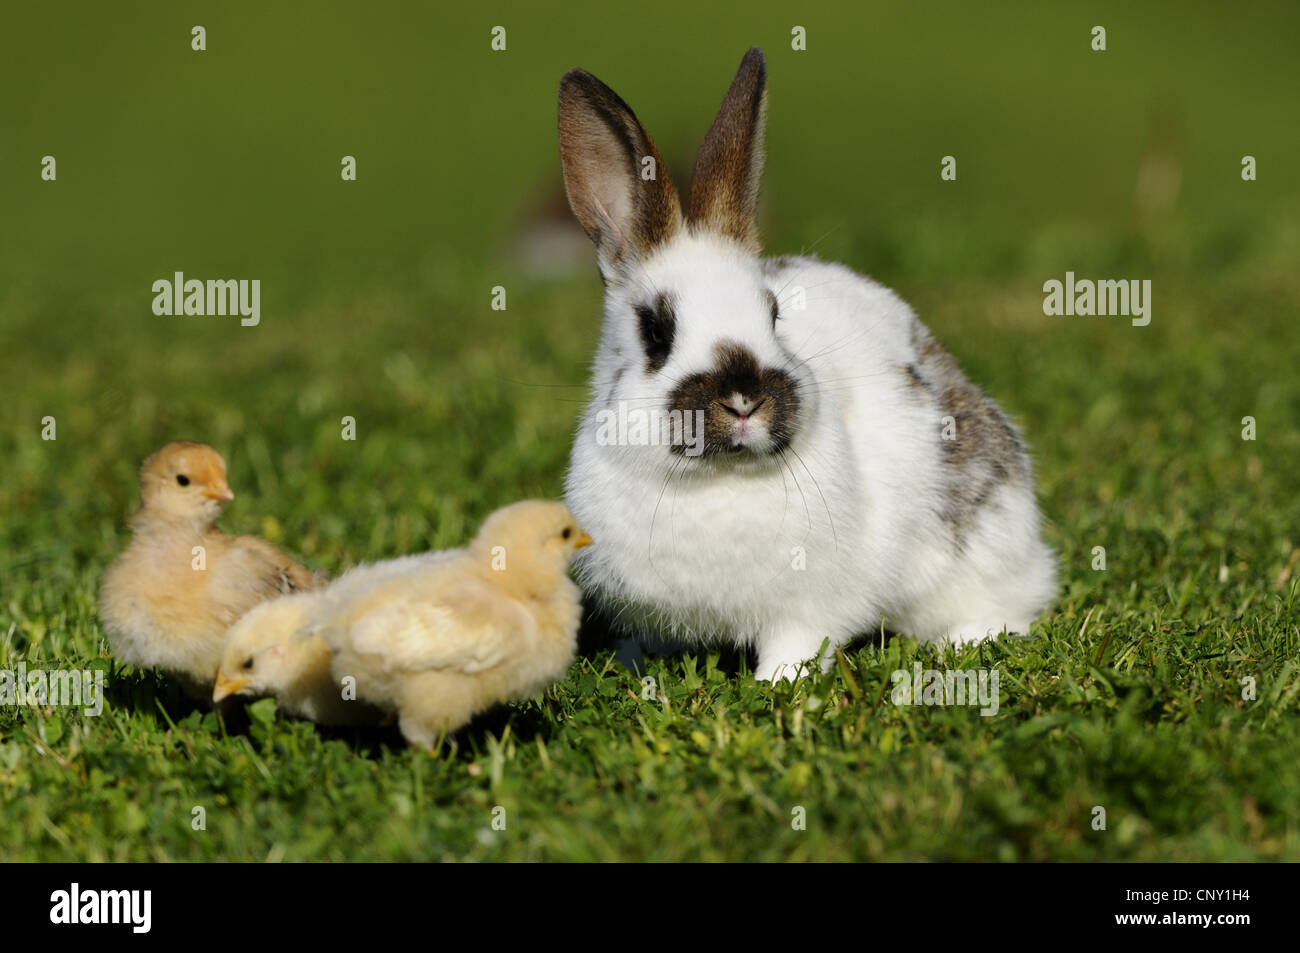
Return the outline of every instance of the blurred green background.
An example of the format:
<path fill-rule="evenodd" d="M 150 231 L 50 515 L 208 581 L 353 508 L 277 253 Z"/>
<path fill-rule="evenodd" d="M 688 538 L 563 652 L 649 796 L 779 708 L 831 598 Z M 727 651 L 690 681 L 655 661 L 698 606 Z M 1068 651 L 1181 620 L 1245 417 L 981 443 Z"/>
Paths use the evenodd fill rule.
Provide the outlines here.
<path fill-rule="evenodd" d="M 324 569 L 462 542 L 490 509 L 526 495 L 558 496 L 599 328 L 600 290 L 592 253 L 564 208 L 555 131 L 555 92 L 563 71 L 582 65 L 622 94 L 656 138 L 679 187 L 744 50 L 763 46 L 769 69 L 768 159 L 762 210 L 767 250 L 836 258 L 897 288 L 967 370 L 1023 427 L 1033 449 L 1050 542 L 1061 552 L 1063 591 L 1035 643 L 985 648 L 1016 685 L 996 722 L 947 734 L 938 717 L 827 704 L 825 735 L 796 742 L 780 726 L 804 700 L 721 678 L 700 701 L 692 661 L 659 674 L 680 682 L 695 721 L 662 728 L 661 767 L 692 783 L 662 786 L 660 806 L 599 773 L 624 758 L 648 785 L 638 718 L 616 667 L 585 668 L 539 706 L 549 744 L 584 751 L 557 772 L 526 744 L 486 791 L 454 758 L 430 763 L 438 798 L 491 806 L 501 784 L 523 797 L 544 776 L 553 830 L 513 856 L 791 857 L 728 770 L 794 798 L 808 785 L 842 808 L 835 823 L 793 850 L 800 856 L 1013 858 L 1297 857 L 1300 784 L 1277 761 L 1300 742 L 1294 716 L 1300 448 L 1299 6 L 1293 3 L 660 3 L 9 3 L 0 12 L 0 661 L 75 665 L 109 656 L 94 606 L 100 575 L 124 542 L 139 460 L 170 438 L 210 441 L 226 456 L 237 497 L 221 525 L 264 534 Z M 0 775 L 13 857 L 503 856 L 463 831 L 435 833 L 357 788 L 351 810 L 393 828 L 378 847 L 367 828 L 319 841 L 316 767 L 302 769 L 296 794 L 252 789 L 212 730 L 210 765 L 143 791 L 167 821 L 130 813 L 113 783 L 137 755 L 126 738 L 151 731 L 141 776 L 169 771 L 177 733 L 158 716 L 148 676 L 115 674 L 109 717 L 56 740 L 42 714 L 0 711 Z M 188 277 L 261 279 L 261 325 L 243 328 L 236 318 L 154 316 L 152 283 L 179 270 Z M 1152 322 L 1044 316 L 1042 283 L 1065 275 L 1152 280 Z M 197 846 L 174 800 L 208 788 L 272 808 L 229 815 L 226 839 Z M 771 750 L 760 767 L 733 748 L 726 768 L 690 732 L 723 714 L 723 700 Z M 1127 833 L 1096 842 L 1080 834 L 1091 804 L 1119 805 Z M 893 657 L 863 649 L 854 659 L 862 685 L 886 684 Z M 75 778 L 31 745 L 39 734 L 81 773 Z M 329 741 L 320 757 L 360 772 L 351 751 Z M 1239 700 L 1238 677 L 1260 677 L 1261 706 Z M 918 812 L 897 820 L 861 805 L 898 802 Z M 947 813 L 937 826 L 928 793 L 939 776 Z M 356 156 L 358 181 L 340 181 L 342 156 Z M 957 181 L 940 181 L 942 156 L 957 157 Z M 1257 157 L 1258 181 L 1241 180 L 1242 156 Z M 41 181 L 42 156 L 56 157 L 58 181 Z M 1107 51 L 1090 50 L 1092 26 L 1107 28 Z M 73 844 L 60 832 L 78 823 L 96 830 Z M 339 439 L 344 415 L 357 418 L 357 441 Z M 58 440 L 39 439 L 44 416 L 57 418 Z M 191 51 L 193 25 L 206 27 L 206 52 Z M 807 51 L 791 50 L 793 26 L 807 28 Z M 493 287 L 507 288 L 507 311 L 491 310 Z M 1240 439 L 1245 415 L 1257 419 L 1258 440 Z M 495 25 L 506 27 L 506 52 L 490 49 Z M 1107 547 L 1107 572 L 1090 568 L 1097 545 Z M 698 804 L 696 783 L 727 803 Z"/>
<path fill-rule="evenodd" d="M 6 393 L 0 504 L 23 507 L 83 496 L 82 467 L 93 465 L 100 496 L 87 499 L 107 536 L 129 503 L 136 461 L 172 436 L 211 441 L 229 456 L 234 474 L 267 494 L 307 463 L 333 477 L 319 488 L 343 506 L 385 509 L 393 466 L 415 467 L 424 493 L 400 515 L 425 532 L 443 518 L 533 493 L 556 494 L 598 327 L 599 291 L 592 257 L 564 206 L 554 127 L 558 77 L 578 64 L 601 76 L 638 110 L 684 191 L 694 152 L 745 48 L 761 44 L 769 58 L 770 120 L 763 212 L 767 249 L 837 258 L 898 288 L 966 366 L 1028 428 L 1048 495 L 1078 443 L 1081 413 L 1167 432 L 1171 421 L 1151 418 L 1148 388 L 1159 387 L 1183 413 L 1190 393 L 1221 384 L 1231 395 L 1213 440 L 1263 403 L 1293 412 L 1265 428 L 1273 441 L 1296 420 L 1294 377 L 1300 221 L 1294 4 L 735 4 L 526 5 L 173 3 L 9 5 L 0 34 L 0 366 Z M 1064 274 L 1153 279 L 1154 325 L 1042 316 L 1042 282 Z M 196 278 L 260 278 L 262 325 L 246 329 L 230 318 L 154 316 L 152 281 L 179 271 Z M 39 418 L 59 420 L 58 446 L 40 445 Z M 1245 380 L 1226 373 L 1225 354 L 1237 352 L 1252 370 Z M 338 441 L 340 417 L 357 416 L 361 441 Z M 1257 156 L 1258 181 L 1241 181 L 1242 155 Z M 940 181 L 942 156 L 957 157 L 958 181 Z M 342 156 L 356 156 L 358 181 L 340 180 Z M 41 181 L 42 156 L 56 157 L 58 181 Z M 1093 25 L 1107 28 L 1107 51 L 1091 51 Z M 506 287 L 508 310 L 491 311 L 491 288 Z M 206 27 L 206 52 L 190 49 L 193 25 Z M 791 50 L 793 26 L 807 29 L 807 51 Z M 491 29 L 506 27 L 506 52 L 491 50 Z M 1126 447 L 1090 446 L 1089 452 L 1125 459 Z M 1076 388 L 1069 365 L 1096 378 Z"/>
<path fill-rule="evenodd" d="M 1067 340 L 1091 323 L 1046 322 L 1037 310 L 1041 281 L 1066 271 L 1138 278 L 1219 269 L 1242 262 L 1282 271 L 1297 262 L 1297 201 L 1296 45 L 1300 11 L 1294 4 L 733 4 L 357 4 L 166 3 L 10 5 L 0 35 L 0 298 L 10 410 L 39 381 L 83 363 L 99 386 L 147 389 L 113 353 L 116 348 L 148 349 L 151 367 L 204 358 L 214 375 L 231 375 L 264 338 L 292 333 L 328 350 L 333 337 L 393 338 L 418 366 L 472 329 L 472 340 L 509 346 L 543 310 L 522 260 L 546 223 L 566 227 L 554 135 L 556 82 L 566 68 L 582 64 L 628 98 L 659 143 L 683 190 L 694 151 L 744 49 L 761 44 L 770 59 L 769 158 L 764 202 L 767 247 L 777 253 L 811 248 L 911 291 L 922 287 L 955 304 L 962 280 L 1026 276 L 1004 284 L 1016 318 Z M 265 328 L 249 331 L 222 320 L 155 318 L 150 282 L 178 270 L 194 277 L 260 277 Z M 378 376 L 381 370 L 349 345 L 315 373 Z M 547 332 L 590 336 L 596 285 L 582 315 Z M 1176 321 L 1167 282 L 1156 282 L 1156 323 Z M 490 312 L 488 288 L 501 283 L 515 293 L 508 313 Z M 1240 157 L 1258 156 L 1259 181 L 1241 182 Z M 941 156 L 958 158 L 958 182 L 939 181 Z M 358 182 L 340 181 L 341 156 L 358 158 Z M 1089 50 L 1092 25 L 1107 27 L 1108 50 Z M 56 156 L 58 182 L 41 181 L 39 160 Z M 190 50 L 191 25 L 207 28 L 207 51 Z M 790 50 L 793 24 L 807 28 L 807 52 Z M 492 26 L 507 28 L 507 52 L 490 50 Z M 562 258 L 568 270 L 590 280 L 591 262 Z M 971 316 L 969 330 L 983 334 L 992 315 Z M 1145 169 L 1154 183 L 1144 200 L 1138 183 Z M 580 367 L 562 367 L 565 381 L 581 380 Z"/>
<path fill-rule="evenodd" d="M 765 47 L 770 65 L 768 245 L 781 251 L 809 244 L 885 276 L 982 274 L 1018 266 L 1056 271 L 1065 253 L 1087 267 L 1092 228 L 1112 237 L 1133 225 L 1136 182 L 1144 157 L 1167 156 L 1182 171 L 1170 236 L 1192 243 L 1211 216 L 1225 215 L 1251 232 L 1296 210 L 1296 6 L 1288 3 L 820 4 L 562 4 L 313 3 L 309 10 L 289 3 L 161 3 L 8 5 L 0 45 L 3 194 L 0 281 L 8 304 L 33 297 L 103 314 L 117 294 L 135 301 L 152 276 L 182 269 L 197 275 L 259 275 L 273 316 L 334 298 L 380 291 L 449 297 L 452 283 L 490 264 L 508 269 L 508 237 L 539 194 L 558 189 L 554 99 L 561 72 L 579 64 L 611 83 L 638 111 L 673 166 L 679 186 L 740 56 L 751 44 Z M 1260 180 L 1246 187 L 1237 174 L 1243 153 L 1260 157 Z M 958 184 L 940 183 L 937 162 L 946 153 L 959 158 Z M 40 181 L 38 162 L 47 153 L 59 160 L 58 185 Z M 359 181 L 340 182 L 339 158 L 358 156 Z M 1108 50 L 1089 50 L 1092 25 L 1108 28 Z M 193 24 L 207 27 L 207 52 L 189 49 Z M 807 52 L 789 49 L 794 24 L 808 29 Z M 506 26 L 508 51 L 491 51 L 489 30 Z M 1241 254 L 1243 238 L 1221 237 L 1220 254 Z"/>

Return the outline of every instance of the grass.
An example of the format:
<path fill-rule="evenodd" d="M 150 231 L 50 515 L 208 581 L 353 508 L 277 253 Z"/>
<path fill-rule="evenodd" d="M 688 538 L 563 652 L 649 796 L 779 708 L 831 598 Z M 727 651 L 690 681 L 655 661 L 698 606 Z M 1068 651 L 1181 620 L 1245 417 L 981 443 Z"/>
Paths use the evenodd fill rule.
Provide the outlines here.
<path fill-rule="evenodd" d="M 937 656 L 905 639 L 865 638 L 831 674 L 776 687 L 753 683 L 747 660 L 706 654 L 648 659 L 656 698 L 596 640 L 561 683 L 535 700 L 486 714 L 434 757 L 406 749 L 397 733 L 327 731 L 279 716 L 265 700 L 228 725 L 184 704 L 157 673 L 119 667 L 106 646 L 94 602 L 101 574 L 124 543 L 139 459 L 171 437 L 207 440 L 225 453 L 238 495 L 222 526 L 262 534 L 326 569 L 461 543 L 490 509 L 523 496 L 558 496 L 599 322 L 599 286 L 587 261 L 574 276 L 531 277 L 500 250 L 539 174 L 554 188 L 553 85 L 562 68 L 582 62 L 610 79 L 666 141 L 698 136 L 745 41 L 721 20 L 690 38 L 689 72 L 654 85 L 637 43 L 614 50 L 523 13 L 506 74 L 477 88 L 484 116 L 449 96 L 428 104 L 439 122 L 483 127 L 488 146 L 446 159 L 472 184 L 473 216 L 453 200 L 465 183 L 421 180 L 423 156 L 447 154 L 421 130 L 404 153 L 401 103 L 368 114 L 362 92 L 344 103 L 392 166 L 340 200 L 336 184 L 293 185 L 285 170 L 309 155 L 338 96 L 312 96 L 312 77 L 335 75 L 326 52 L 354 29 L 326 18 L 314 47 L 295 42 L 293 92 L 307 104 L 299 126 L 274 107 L 246 118 L 277 177 L 260 218 L 258 174 L 243 167 L 213 187 L 239 214 L 224 222 L 188 184 L 216 134 L 193 117 L 156 159 L 132 151 L 115 166 L 91 112 L 60 79 L 35 94 L 87 110 L 54 123 L 41 108 L 6 112 L 4 215 L 30 229 L 0 236 L 0 370 L 7 414 L 0 444 L 0 668 L 104 668 L 109 701 L 98 719 L 56 708 L 0 706 L 0 860 L 621 860 L 1300 860 L 1300 506 L 1294 463 L 1300 457 L 1299 198 L 1280 168 L 1297 143 L 1293 124 L 1275 122 L 1272 84 L 1219 108 L 1250 80 L 1181 70 L 1284 30 L 1263 20 L 1220 26 L 1190 15 L 1180 40 L 1144 57 L 1125 51 L 1151 24 L 1111 9 L 1112 67 L 1043 87 L 1073 25 L 993 15 L 1020 53 L 979 85 L 946 81 L 981 69 L 987 50 L 960 42 L 965 13 L 939 20 L 943 61 L 915 41 L 930 24 L 889 15 L 879 64 L 792 60 L 773 51 L 768 246 L 775 253 L 808 247 L 872 273 L 899 289 L 973 377 L 1019 421 L 1033 446 L 1049 538 L 1062 557 L 1062 596 L 1029 637 Z M 149 315 L 150 281 L 179 268 L 196 275 L 264 276 L 261 326 Z M 880 117 L 899 149 L 805 148 L 840 131 L 807 103 L 835 76 L 860 75 L 864 91 L 898 74 L 907 104 Z M 1153 322 L 1043 316 L 1041 284 L 1065 273 L 1153 280 Z M 891 673 L 921 665 L 999 670 L 1000 711 L 891 705 Z M 1137 215 L 1131 202 L 1148 107 L 1180 116 L 1186 185 L 1173 208 Z M 160 111 L 197 94 L 225 120 L 258 98 L 244 75 L 227 93 L 218 75 L 156 86 Z M 1056 95 L 1084 104 L 1102 143 L 1015 129 L 1014 115 L 1042 117 Z M 102 56 L 94 21 L 28 24 L 27 47 Z M 374 52 L 358 33 L 357 56 L 381 77 L 413 81 L 427 47 Z M 157 13 L 131 34 L 120 88 L 145 75 L 139 48 L 169 34 Z M 27 180 L 28 146 L 61 150 L 59 193 Z M 508 136 L 491 117 L 523 89 L 545 114 Z M 956 136 L 961 192 L 940 192 L 936 156 Z M 1259 44 L 1258 75 L 1295 76 L 1289 52 Z M 439 47 L 447 69 L 484 69 L 450 38 Z M 1235 163 L 1253 148 L 1270 174 L 1245 187 Z M 464 239 L 448 239 L 422 219 L 446 206 Z M 1120 90 L 1158 88 L 1176 75 L 1174 106 Z M 979 90 L 1010 104 L 977 128 Z M 120 216 L 111 223 L 82 205 L 111 199 Z M 273 20 L 254 33 L 267 48 L 287 25 Z M 488 308 L 495 284 L 509 290 L 507 311 Z M 261 15 L 235 9 L 226 36 Z M 528 30 L 548 31 L 543 52 L 528 52 Z M 340 440 L 342 416 L 356 417 L 358 440 Z M 57 441 L 39 439 L 43 416 L 57 418 Z M 301 205 L 306 248 L 287 223 Z M 1241 439 L 1244 416 L 1256 419 L 1256 440 Z M 145 64 L 176 77 L 183 61 Z"/>
<path fill-rule="evenodd" d="M 421 339 L 425 308 L 398 304 L 365 320 L 391 333 L 352 342 L 353 308 L 310 317 L 321 345 L 305 351 L 287 321 L 234 343 L 178 341 L 165 329 L 148 349 L 106 334 L 104 364 L 67 368 L 21 396 L 29 420 L 39 407 L 57 413 L 59 440 L 11 445 L 2 496 L 5 594 L 0 610 L 0 667 L 107 667 L 110 702 L 101 718 L 33 708 L 0 708 L 0 811 L 6 859 L 725 859 L 1238 859 L 1299 857 L 1297 604 L 1295 479 L 1297 391 L 1280 371 L 1286 316 L 1246 291 L 1224 291 L 1251 335 L 1216 326 L 1220 302 L 1193 286 L 1163 306 L 1185 318 L 1140 329 L 1098 324 L 1021 331 L 1012 345 L 949 339 L 978 377 L 1000 379 L 1028 369 L 1009 402 L 1035 442 L 1051 539 L 1063 556 L 1064 595 L 1032 637 L 935 658 L 907 640 L 872 641 L 847 653 L 840 671 L 789 687 L 752 683 L 742 662 L 709 656 L 651 659 L 657 701 L 605 649 L 593 652 L 544 698 L 482 718 L 436 758 L 405 749 L 396 735 L 325 733 L 256 705 L 249 724 L 230 734 L 211 715 L 179 707 L 155 674 L 116 667 L 104 643 L 94 601 L 99 575 L 122 543 L 142 434 L 200 434 L 228 452 L 239 497 L 224 523 L 230 530 L 261 532 L 328 568 L 460 542 L 491 507 L 522 495 L 558 495 L 576 404 L 545 386 L 561 367 L 577 381 L 595 330 L 596 289 L 580 281 L 540 291 L 530 329 L 554 329 L 563 314 L 577 315 L 562 336 L 535 330 L 480 344 L 472 326 L 442 342 Z M 999 669 L 1003 701 L 999 713 L 889 705 L 890 674 L 919 660 L 926 666 Z M 928 313 L 937 329 L 967 308 L 997 312 L 1006 290 L 1002 284 L 964 288 L 961 309 L 939 303 Z M 135 397 L 103 389 L 101 366 L 152 385 Z M 1239 418 L 1250 411 L 1259 420 L 1260 440 L 1241 441 Z M 340 441 L 338 418 L 356 415 L 360 439 Z M 207 809 L 207 831 L 190 830 L 193 806 Z M 491 830 L 491 810 L 505 807 L 507 831 Z M 1093 546 L 1106 547 L 1107 571 L 1093 571 Z M 807 809 L 807 830 L 790 828 L 795 806 Z M 1096 805 L 1106 808 L 1107 830 L 1090 828 Z M 1256 679 L 1257 699 L 1242 700 L 1243 677 Z M 200 352 L 225 370 L 205 377 Z M 1160 383 L 1176 367 L 1179 387 Z"/>

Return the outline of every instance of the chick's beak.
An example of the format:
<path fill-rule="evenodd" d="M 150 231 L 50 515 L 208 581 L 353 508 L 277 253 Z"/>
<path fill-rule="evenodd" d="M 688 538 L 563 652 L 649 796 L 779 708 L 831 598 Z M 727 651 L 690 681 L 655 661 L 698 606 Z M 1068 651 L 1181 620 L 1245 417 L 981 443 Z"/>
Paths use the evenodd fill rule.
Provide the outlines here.
<path fill-rule="evenodd" d="M 213 703 L 219 702 L 228 697 L 237 693 L 249 684 L 248 678 L 228 678 L 222 673 L 218 673 L 213 692 Z"/>
<path fill-rule="evenodd" d="M 584 530 L 579 530 L 574 543 L 574 549 L 576 550 L 591 545 L 593 542 L 592 538 Z"/>
<path fill-rule="evenodd" d="M 227 483 L 224 479 L 219 478 L 207 484 L 202 492 L 202 496 L 207 499 L 227 502 L 234 499 L 234 495 Z"/>

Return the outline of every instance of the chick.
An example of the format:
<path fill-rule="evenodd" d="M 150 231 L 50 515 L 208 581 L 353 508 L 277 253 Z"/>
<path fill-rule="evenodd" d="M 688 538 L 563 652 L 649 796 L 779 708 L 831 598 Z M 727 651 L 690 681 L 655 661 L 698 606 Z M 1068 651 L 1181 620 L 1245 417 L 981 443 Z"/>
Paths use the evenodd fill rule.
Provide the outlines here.
<path fill-rule="evenodd" d="M 581 608 L 579 590 L 566 574 L 574 552 L 592 541 L 561 502 L 523 501 L 492 513 L 468 547 L 435 554 L 371 585 L 357 585 L 341 599 L 324 598 L 325 608 L 308 627 L 321 634 L 335 652 L 332 669 L 336 683 L 354 677 L 358 696 L 398 715 L 399 728 L 410 743 L 431 751 L 440 736 L 462 727 L 476 714 L 498 703 L 533 696 L 562 677 L 575 657 Z"/>
<path fill-rule="evenodd" d="M 276 595 L 315 588 L 325 581 L 266 541 L 247 536 L 229 537 L 213 525 L 226 503 L 235 497 L 227 484 L 224 460 L 212 447 L 197 443 L 173 441 L 146 459 L 140 470 L 141 508 L 132 520 L 133 539 L 106 574 L 100 593 L 100 614 L 114 652 L 124 661 L 141 667 L 156 666 L 179 679 L 187 691 L 199 698 L 209 697 L 228 628 L 251 607 Z"/>
<path fill-rule="evenodd" d="M 233 695 L 276 698 L 278 707 L 292 715 L 307 718 L 324 725 L 353 725 L 378 724 L 383 714 L 372 706 L 347 696 L 334 681 L 331 672 L 332 652 L 320 634 L 303 631 L 313 611 L 317 609 L 320 592 L 303 592 L 282 596 L 260 604 L 241 617 L 229 630 L 212 694 L 214 704 Z"/>
<path fill-rule="evenodd" d="M 325 588 L 284 595 L 259 604 L 238 619 L 228 631 L 211 698 L 216 704 L 231 696 L 274 697 L 280 710 L 327 725 L 353 725 L 376 724 L 384 718 L 381 711 L 345 692 L 334 680 L 331 671 L 332 651 L 319 632 L 308 630 L 312 619 L 355 592 L 421 564 L 437 554 L 427 554 L 356 567 Z"/>

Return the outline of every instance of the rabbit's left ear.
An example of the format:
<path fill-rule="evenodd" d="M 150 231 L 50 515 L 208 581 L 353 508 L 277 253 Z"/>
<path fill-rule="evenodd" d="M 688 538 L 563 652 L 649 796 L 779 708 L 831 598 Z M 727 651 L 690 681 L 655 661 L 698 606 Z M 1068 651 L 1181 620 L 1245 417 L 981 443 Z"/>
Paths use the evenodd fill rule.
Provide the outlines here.
<path fill-rule="evenodd" d="M 763 165 L 766 103 L 766 71 L 764 54 L 756 46 L 746 53 L 700 150 L 695 164 L 687 217 L 689 225 L 715 231 L 734 239 L 756 254 L 760 251 L 756 217 L 758 193 Z"/>

